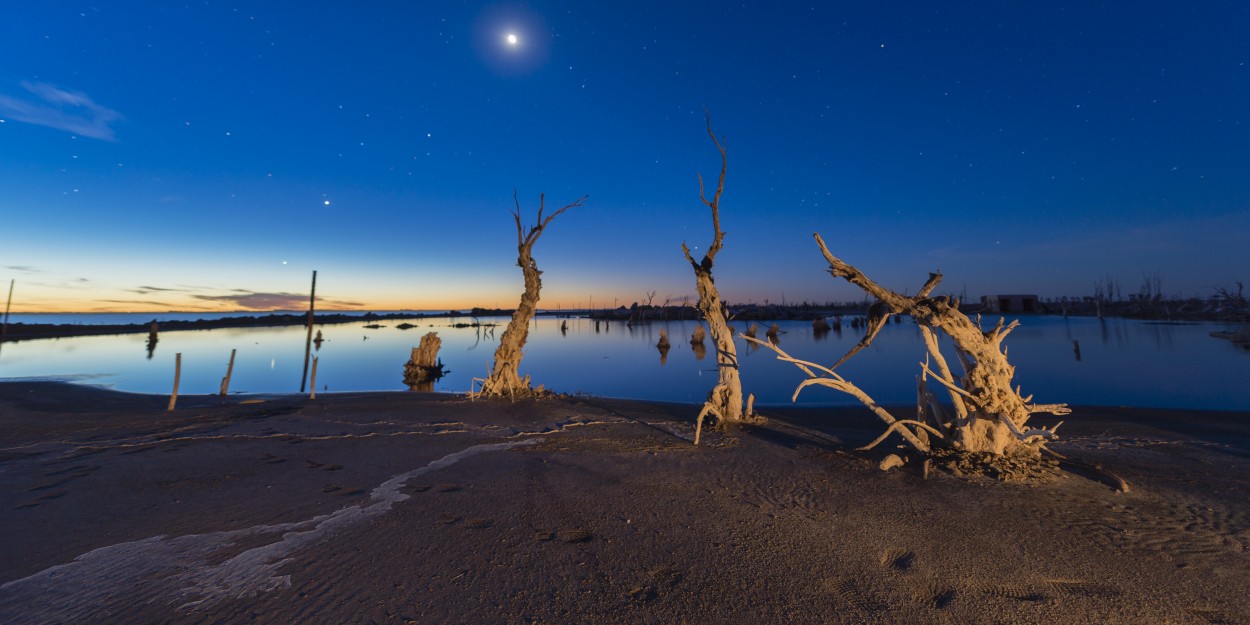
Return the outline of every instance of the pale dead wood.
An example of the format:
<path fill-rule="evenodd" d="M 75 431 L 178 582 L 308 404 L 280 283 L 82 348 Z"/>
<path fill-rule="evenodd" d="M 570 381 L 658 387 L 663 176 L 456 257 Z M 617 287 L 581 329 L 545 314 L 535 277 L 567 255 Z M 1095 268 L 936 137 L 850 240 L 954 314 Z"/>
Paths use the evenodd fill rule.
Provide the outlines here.
<path fill-rule="evenodd" d="M 422 387 L 444 375 L 443 365 L 438 358 L 438 352 L 441 346 L 441 341 L 436 332 L 429 332 L 421 338 L 418 347 L 412 348 L 409 361 L 404 365 L 404 383 L 412 389 Z"/>
<path fill-rule="evenodd" d="M 721 168 L 716 189 L 711 199 L 707 199 L 702 176 L 698 176 L 701 201 L 710 209 L 713 228 L 713 241 L 700 261 L 695 261 L 687 244 L 682 242 L 682 252 L 695 273 L 698 296 L 697 308 L 703 316 L 716 349 L 718 384 L 712 389 L 698 418 L 700 428 L 703 419 L 710 414 L 723 422 L 740 422 L 751 415 L 743 411 L 743 395 L 736 349 L 728 322 L 728 314 L 716 288 L 712 274 L 714 259 L 723 247 L 725 234 L 720 225 L 719 204 L 723 193 L 727 164 L 727 153 L 723 143 L 713 132 L 709 114 L 706 118 L 708 134 L 721 156 Z"/>
<path fill-rule="evenodd" d="M 1019 324 L 1018 320 L 1007 323 L 1001 317 L 992 329 L 985 331 L 960 311 L 958 300 L 930 295 L 941 282 L 940 272 L 932 272 L 916 296 L 905 296 L 877 284 L 861 271 L 832 254 L 821 237 L 816 233 L 815 239 L 833 275 L 856 285 L 877 300 L 870 310 L 868 330 L 864 338 L 832 367 L 823 367 L 791 358 L 773 345 L 766 345 L 778 353 L 778 359 L 795 364 L 810 377 L 796 387 L 795 396 L 807 386 L 824 386 L 854 395 L 881 417 L 873 401 L 832 370 L 872 343 L 891 314 L 908 314 L 919 324 L 928 352 L 917 387 L 917 419 L 912 423 L 922 425 L 913 432 L 889 419 L 887 433 L 897 431 L 917 450 L 927 451 L 926 432 L 941 436 L 943 444 L 964 452 L 987 452 L 994 455 L 1021 454 L 1036 456 L 1047 442 L 1056 438 L 1055 428 L 1029 428 L 1025 425 L 1033 413 L 1068 414 L 1066 404 L 1030 404 L 1032 396 L 1024 396 L 1019 387 L 1011 388 L 1015 369 L 1007 360 L 1007 349 L 1002 342 Z M 957 381 L 940 350 L 935 332 L 939 328 L 951 339 L 965 374 Z M 956 417 L 949 423 L 940 405 L 924 383 L 930 376 L 948 390 Z"/>
<path fill-rule="evenodd" d="M 544 217 L 545 194 L 540 194 L 540 203 L 535 224 L 527 229 L 522 227 L 520 203 L 514 190 L 514 203 L 517 209 L 512 213 L 517 230 L 518 266 L 522 269 L 525 288 L 519 305 L 501 337 L 492 369 L 481 385 L 481 389 L 474 396 L 506 396 L 515 399 L 518 394 L 527 395 L 532 393 L 529 376 L 521 377 L 518 372 L 524 346 L 528 337 L 529 326 L 535 314 L 541 291 L 541 272 L 532 256 L 533 246 L 550 223 L 556 218 L 571 208 L 582 206 L 588 196 L 583 196 Z"/>
<path fill-rule="evenodd" d="M 825 386 L 853 396 L 869 409 L 879 418 L 891 427 L 887 432 L 893 431 L 893 425 L 899 421 L 875 401 L 864 391 L 829 368 L 811 362 L 798 359 L 788 354 L 778 346 L 766 341 L 740 335 L 745 340 L 770 349 L 777 355 L 778 360 L 794 364 L 810 377 L 798 385 L 792 397 L 792 402 L 797 399 L 802 390 L 810 386 Z M 929 446 L 914 433 L 904 428 L 900 428 L 899 433 L 916 449 L 927 453 Z M 827 377 L 821 377 L 812 370 L 822 371 Z"/>
<path fill-rule="evenodd" d="M 693 344 L 703 344 L 706 335 L 704 329 L 702 325 L 696 325 L 696 327 L 692 334 L 690 341 Z"/>

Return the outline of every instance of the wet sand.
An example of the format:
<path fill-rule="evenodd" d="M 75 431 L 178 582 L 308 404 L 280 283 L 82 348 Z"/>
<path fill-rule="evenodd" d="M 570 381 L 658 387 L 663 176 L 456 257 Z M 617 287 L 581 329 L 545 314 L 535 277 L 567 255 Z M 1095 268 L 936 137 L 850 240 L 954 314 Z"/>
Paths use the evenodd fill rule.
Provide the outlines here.
<path fill-rule="evenodd" d="M 422 393 L 349 393 L 318 396 L 180 397 L 177 411 L 165 412 L 167 399 L 56 383 L 8 383 L 0 392 L 0 623 L 59 623 L 1250 623 L 1250 414 L 1077 407 L 1052 448 L 1084 463 L 1103 465 L 1132 484 L 1127 494 L 1078 471 L 1043 481 L 1008 483 L 936 473 L 926 479 L 911 465 L 884 474 L 875 467 L 880 455 L 853 451 L 882 430 L 864 409 L 771 409 L 768 424 L 707 434 L 700 448 L 690 444 L 695 406 L 578 398 L 510 403 Z"/>

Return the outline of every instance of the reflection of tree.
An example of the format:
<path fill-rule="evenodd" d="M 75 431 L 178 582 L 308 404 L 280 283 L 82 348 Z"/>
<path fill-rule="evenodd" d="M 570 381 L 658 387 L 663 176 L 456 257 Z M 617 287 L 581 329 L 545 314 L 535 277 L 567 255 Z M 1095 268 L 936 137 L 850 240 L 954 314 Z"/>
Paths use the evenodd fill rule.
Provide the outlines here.
<path fill-rule="evenodd" d="M 692 341 L 692 347 L 696 360 L 702 361 L 706 357 L 707 353 L 707 349 L 706 345 L 702 342 L 694 343 Z"/>
<path fill-rule="evenodd" d="M 149 360 L 153 358 L 155 349 L 159 339 L 158 335 L 159 331 L 158 321 L 154 319 L 150 325 L 149 332 L 149 336 L 146 343 L 147 357 Z"/>

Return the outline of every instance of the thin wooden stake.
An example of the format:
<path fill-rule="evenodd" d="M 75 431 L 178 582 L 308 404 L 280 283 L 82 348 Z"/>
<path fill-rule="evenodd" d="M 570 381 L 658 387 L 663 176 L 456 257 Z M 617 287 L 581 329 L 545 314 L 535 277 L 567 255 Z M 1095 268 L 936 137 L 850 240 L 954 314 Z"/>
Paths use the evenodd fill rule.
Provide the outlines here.
<path fill-rule="evenodd" d="M 13 291 L 14 289 L 15 279 L 11 279 L 10 286 L 2 324 L 0 324 L 0 345 L 2 345 L 6 336 Z"/>
<path fill-rule="evenodd" d="M 173 388 L 168 406 L 167 411 L 173 411 L 175 408 L 178 392 L 180 380 L 181 360 L 181 353 L 177 353 L 175 361 L 175 372 Z"/>
<path fill-rule="evenodd" d="M 235 361 L 236 349 L 232 349 L 226 374 L 222 381 L 220 389 L 220 396 L 226 396 L 232 375 L 233 366 Z"/>
<path fill-rule="evenodd" d="M 319 357 L 314 357 L 312 361 L 311 384 L 310 399 L 316 399 L 316 375 Z"/>
<path fill-rule="evenodd" d="M 310 300 L 307 327 L 307 334 L 305 356 L 300 392 L 303 393 L 305 389 L 305 383 L 308 378 L 309 359 L 311 352 L 312 333 L 314 323 L 315 293 L 316 277 L 317 273 L 315 269 L 312 273 L 312 284 L 310 294 Z"/>

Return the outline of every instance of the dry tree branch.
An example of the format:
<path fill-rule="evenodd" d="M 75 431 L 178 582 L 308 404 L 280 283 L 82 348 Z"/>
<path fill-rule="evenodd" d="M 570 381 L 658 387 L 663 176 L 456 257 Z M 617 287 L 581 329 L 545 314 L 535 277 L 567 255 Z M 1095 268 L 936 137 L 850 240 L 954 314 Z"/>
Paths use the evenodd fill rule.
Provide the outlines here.
<path fill-rule="evenodd" d="M 808 361 L 799 360 L 772 343 L 739 334 L 739 337 L 767 348 L 775 352 L 779 360 L 792 363 L 805 372 L 810 378 L 800 383 L 792 397 L 792 401 L 796 400 L 799 394 L 804 388 L 814 385 L 825 386 L 851 395 L 857 399 L 888 425 L 892 426 L 898 421 L 866 393 L 828 368 Z M 930 449 L 928 445 L 906 428 L 898 428 L 899 433 L 917 450 L 927 453 Z M 816 376 L 810 369 L 819 369 L 832 377 L 826 378 Z M 941 438 L 941 432 L 933 431 Z"/>
<path fill-rule="evenodd" d="M 927 325 L 920 325 L 923 340 L 938 369 L 940 380 L 954 384 L 955 382 L 948 365 L 940 350 L 936 335 Z M 961 424 L 967 419 L 968 411 L 961 396 L 957 393 L 951 391 L 950 395 L 957 418 Z"/>
<path fill-rule="evenodd" d="M 890 316 L 888 311 L 882 312 L 878 306 L 882 304 L 879 302 L 870 308 L 870 326 L 864 337 L 829 369 L 835 369 L 844 363 L 861 350 L 869 346 L 879 333 L 885 326 Z"/>
<path fill-rule="evenodd" d="M 920 428 L 942 439 L 946 438 L 943 433 L 929 425 L 917 420 L 898 420 L 888 426 L 885 432 L 884 432 L 871 442 L 866 445 L 856 448 L 859 451 L 868 451 L 885 440 L 897 429 L 901 433 L 911 434 L 902 427 L 908 425 Z M 927 447 L 920 451 L 928 452 Z"/>
<path fill-rule="evenodd" d="M 701 201 L 711 209 L 715 235 L 713 242 L 705 255 L 704 261 L 710 265 L 716 255 L 723 246 L 724 234 L 720 227 L 718 206 L 723 191 L 727 166 L 727 153 L 723 143 L 714 134 L 710 120 L 710 113 L 705 110 L 708 136 L 712 139 L 722 158 L 722 164 L 715 193 L 711 202 L 705 198 L 703 179 L 698 175 Z"/>

